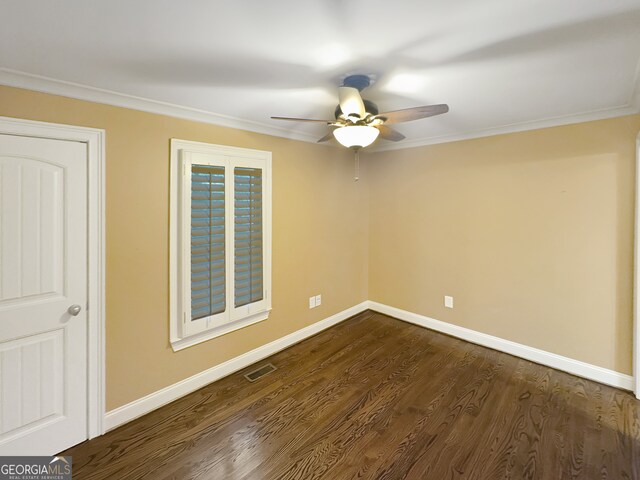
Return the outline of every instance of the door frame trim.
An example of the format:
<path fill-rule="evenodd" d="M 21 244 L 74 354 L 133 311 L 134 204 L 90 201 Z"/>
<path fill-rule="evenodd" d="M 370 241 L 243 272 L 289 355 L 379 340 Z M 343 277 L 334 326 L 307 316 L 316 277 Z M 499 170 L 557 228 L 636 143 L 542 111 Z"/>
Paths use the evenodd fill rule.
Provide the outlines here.
<path fill-rule="evenodd" d="M 633 343 L 633 366 L 634 386 L 636 398 L 640 399 L 640 297 L 639 285 L 640 281 L 640 132 L 636 138 L 636 160 L 635 165 L 636 169 L 635 188 L 635 217 L 634 240 L 634 268 L 633 291 L 633 317 L 634 322 Z"/>
<path fill-rule="evenodd" d="M 87 158 L 88 256 L 87 260 L 88 278 L 87 320 L 88 324 L 87 389 L 87 439 L 104 434 L 105 395 L 105 219 L 105 130 L 6 117 L 0 116 L 0 134 L 5 134 L 81 142 L 87 145 Z"/>

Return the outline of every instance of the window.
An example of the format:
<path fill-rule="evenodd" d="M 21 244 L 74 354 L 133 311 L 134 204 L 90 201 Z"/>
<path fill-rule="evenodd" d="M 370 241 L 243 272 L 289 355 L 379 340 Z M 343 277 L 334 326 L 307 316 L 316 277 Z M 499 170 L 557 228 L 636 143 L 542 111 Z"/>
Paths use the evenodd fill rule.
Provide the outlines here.
<path fill-rule="evenodd" d="M 271 153 L 267 152 L 178 140 L 171 141 L 171 213 L 170 217 L 171 343 L 175 351 L 265 319 L 271 308 L 270 285 L 271 259 Z"/>

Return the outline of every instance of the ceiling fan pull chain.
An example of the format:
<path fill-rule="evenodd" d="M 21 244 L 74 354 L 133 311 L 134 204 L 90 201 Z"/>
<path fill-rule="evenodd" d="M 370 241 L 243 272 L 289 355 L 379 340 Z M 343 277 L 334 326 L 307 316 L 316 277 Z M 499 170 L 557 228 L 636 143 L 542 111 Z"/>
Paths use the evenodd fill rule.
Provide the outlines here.
<path fill-rule="evenodd" d="M 355 173 L 354 180 L 356 183 L 359 179 L 359 169 L 360 171 L 359 162 L 359 153 L 360 149 L 358 148 L 354 148 L 355 154 Z"/>

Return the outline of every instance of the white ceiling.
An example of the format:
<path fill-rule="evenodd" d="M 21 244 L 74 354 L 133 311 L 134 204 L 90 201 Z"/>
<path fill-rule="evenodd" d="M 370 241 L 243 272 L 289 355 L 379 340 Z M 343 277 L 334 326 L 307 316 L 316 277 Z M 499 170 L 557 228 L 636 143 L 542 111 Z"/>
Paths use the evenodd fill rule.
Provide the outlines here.
<path fill-rule="evenodd" d="M 408 139 L 396 145 L 377 142 L 380 148 L 411 146 L 638 112 L 638 71 L 640 55 L 640 0 L 407 0 L 395 2 L 372 0 L 269 0 L 205 0 L 69 0 L 63 1 L 0 0 L 0 83 L 172 114 L 276 135 L 313 141 L 326 133 L 323 125 L 275 122 L 270 115 L 331 118 L 337 102 L 337 87 L 344 75 L 356 73 L 372 74 L 376 83 L 362 93 L 384 111 L 434 103 L 449 103 L 451 113 L 397 126 Z"/>

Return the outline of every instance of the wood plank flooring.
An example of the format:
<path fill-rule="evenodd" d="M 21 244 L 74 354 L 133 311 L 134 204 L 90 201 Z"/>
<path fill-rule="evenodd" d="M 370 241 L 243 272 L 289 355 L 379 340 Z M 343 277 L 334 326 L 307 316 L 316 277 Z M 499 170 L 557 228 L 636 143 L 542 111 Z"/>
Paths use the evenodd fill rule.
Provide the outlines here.
<path fill-rule="evenodd" d="M 295 479 L 389 479 L 443 480 L 524 479 L 640 479 L 640 402 L 629 393 L 580 378 L 393 319 L 374 312 L 366 312 L 265 360 L 279 369 L 251 384 L 242 377 L 255 366 L 212 384 L 120 428 L 64 452 L 73 456 L 74 479 Z"/>

